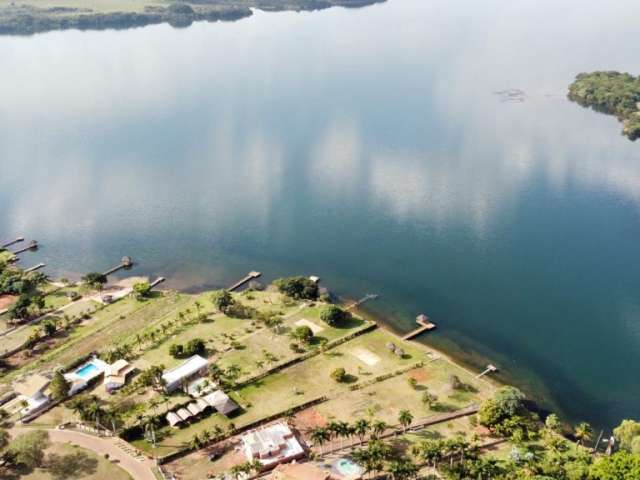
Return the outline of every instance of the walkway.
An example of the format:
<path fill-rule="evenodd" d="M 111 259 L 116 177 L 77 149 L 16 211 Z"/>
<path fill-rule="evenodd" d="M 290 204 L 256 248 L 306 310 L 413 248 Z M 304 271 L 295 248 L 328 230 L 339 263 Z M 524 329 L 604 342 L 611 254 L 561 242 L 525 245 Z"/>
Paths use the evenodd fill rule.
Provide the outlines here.
<path fill-rule="evenodd" d="M 117 465 L 129 473 L 134 480 L 157 480 L 152 470 L 156 466 L 153 461 L 145 457 L 141 457 L 135 458 L 124 450 L 120 444 L 126 443 L 118 437 L 99 437 L 71 430 L 45 429 L 49 434 L 51 441 L 61 443 L 65 443 L 69 442 L 92 451 L 100 455 L 108 454 L 111 459 L 117 461 Z M 14 436 L 34 430 L 33 428 L 26 428 L 17 427 L 10 429 L 11 436 Z"/>

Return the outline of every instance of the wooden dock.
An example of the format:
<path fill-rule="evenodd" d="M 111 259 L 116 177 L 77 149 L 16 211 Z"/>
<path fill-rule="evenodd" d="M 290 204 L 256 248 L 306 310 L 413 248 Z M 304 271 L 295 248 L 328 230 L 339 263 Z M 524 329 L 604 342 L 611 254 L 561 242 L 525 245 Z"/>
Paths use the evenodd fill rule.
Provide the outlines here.
<path fill-rule="evenodd" d="M 496 372 L 498 369 L 494 365 L 490 364 L 488 365 L 487 365 L 486 369 L 475 377 L 476 379 L 480 378 L 489 373 Z"/>
<path fill-rule="evenodd" d="M 121 263 L 118 265 L 103 273 L 103 275 L 107 276 L 120 270 L 126 268 L 131 268 L 134 264 L 131 258 L 132 257 L 125 256 L 121 258 Z"/>
<path fill-rule="evenodd" d="M 346 310 L 349 311 L 360 306 L 361 305 L 370 300 L 374 300 L 378 298 L 380 296 L 377 294 L 366 294 L 366 295 L 357 301 L 347 307 Z"/>
<path fill-rule="evenodd" d="M 226 290 L 231 291 L 233 291 L 237 289 L 246 283 L 261 276 L 261 272 L 254 271 L 250 271 L 249 274 L 242 279 L 231 286 Z"/>
<path fill-rule="evenodd" d="M 35 240 L 31 240 L 28 245 L 14 252 L 11 252 L 15 255 L 16 255 L 32 250 L 37 250 L 38 248 L 38 242 Z"/>
<path fill-rule="evenodd" d="M 166 280 L 165 279 L 164 277 L 159 277 L 151 283 L 150 286 L 151 289 L 155 287 Z"/>
<path fill-rule="evenodd" d="M 40 263 L 36 265 L 35 265 L 24 270 L 25 273 L 27 273 L 35 271 L 45 267 L 46 266 L 44 263 Z"/>
<path fill-rule="evenodd" d="M 24 241 L 24 237 L 17 237 L 16 239 L 2 243 L 1 245 L 0 243 L 0 248 L 7 248 L 13 245 L 21 242 Z"/>
<path fill-rule="evenodd" d="M 421 313 L 416 319 L 416 321 L 420 326 L 402 337 L 403 340 L 409 340 L 425 332 L 433 330 L 436 328 L 436 324 L 430 322 L 427 316 Z"/>

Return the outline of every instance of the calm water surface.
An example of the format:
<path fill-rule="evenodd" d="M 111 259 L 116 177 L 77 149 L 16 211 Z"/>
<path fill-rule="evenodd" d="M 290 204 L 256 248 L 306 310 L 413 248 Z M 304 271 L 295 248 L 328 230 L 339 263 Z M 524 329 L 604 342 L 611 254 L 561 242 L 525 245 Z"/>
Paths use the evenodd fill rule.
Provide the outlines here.
<path fill-rule="evenodd" d="M 640 221 L 640 144 L 625 140 L 616 121 L 566 102 L 566 87 L 580 70 L 615 69 L 640 73 L 636 36 L 640 7 L 636 1 L 496 1 L 395 0 L 359 10 L 335 9 L 312 13 L 260 13 L 236 23 L 198 24 L 180 31 L 165 25 L 117 32 L 54 32 L 26 38 L 0 37 L 0 237 L 22 235 L 42 241 L 41 251 L 23 256 L 24 266 L 43 261 L 55 276 L 105 269 L 127 254 L 139 262 L 136 272 L 168 277 L 173 287 L 224 286 L 253 268 L 273 277 L 299 273 L 320 275 L 333 290 L 352 297 L 375 291 L 383 297 L 370 307 L 399 330 L 409 330 L 417 312 L 427 312 L 442 329 L 425 340 L 479 365 L 489 360 L 573 420 L 586 419 L 604 427 L 640 413 L 640 302 L 638 298 Z M 506 102 L 494 92 L 514 88 L 527 92 L 523 102 Z"/>

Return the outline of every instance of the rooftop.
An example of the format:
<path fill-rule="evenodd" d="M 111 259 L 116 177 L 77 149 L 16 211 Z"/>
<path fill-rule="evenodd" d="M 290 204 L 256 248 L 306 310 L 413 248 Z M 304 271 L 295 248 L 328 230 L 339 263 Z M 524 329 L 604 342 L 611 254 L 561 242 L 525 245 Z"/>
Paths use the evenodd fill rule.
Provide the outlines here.
<path fill-rule="evenodd" d="M 27 397 L 33 397 L 42 392 L 49 384 L 50 380 L 42 375 L 38 374 L 35 374 L 28 377 L 24 380 L 20 382 L 14 383 L 14 390 L 19 393 Z"/>
<path fill-rule="evenodd" d="M 285 423 L 277 423 L 266 427 L 250 431 L 245 434 L 242 438 L 244 452 L 248 460 L 252 460 L 257 459 L 267 468 L 276 464 L 285 462 L 300 457 L 304 454 L 304 450 L 291 430 Z"/>
<path fill-rule="evenodd" d="M 198 372 L 202 368 L 206 367 L 208 363 L 206 359 L 198 355 L 194 355 L 177 366 L 164 372 L 162 377 L 168 385 L 173 384 L 191 376 Z"/>

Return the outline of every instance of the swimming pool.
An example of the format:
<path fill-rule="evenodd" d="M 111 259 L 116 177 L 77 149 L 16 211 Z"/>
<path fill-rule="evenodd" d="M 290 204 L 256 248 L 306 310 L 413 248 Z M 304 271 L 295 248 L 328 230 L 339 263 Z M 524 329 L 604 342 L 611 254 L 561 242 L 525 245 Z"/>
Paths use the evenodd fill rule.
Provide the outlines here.
<path fill-rule="evenodd" d="M 99 373 L 100 369 L 96 365 L 92 363 L 88 363 L 82 367 L 74 372 L 78 376 L 84 379 L 92 377 Z"/>
<path fill-rule="evenodd" d="M 353 476 L 357 477 L 363 474 L 363 469 L 358 465 L 351 460 L 347 458 L 340 458 L 335 462 L 334 466 L 337 471 L 342 475 L 350 477 Z"/>

